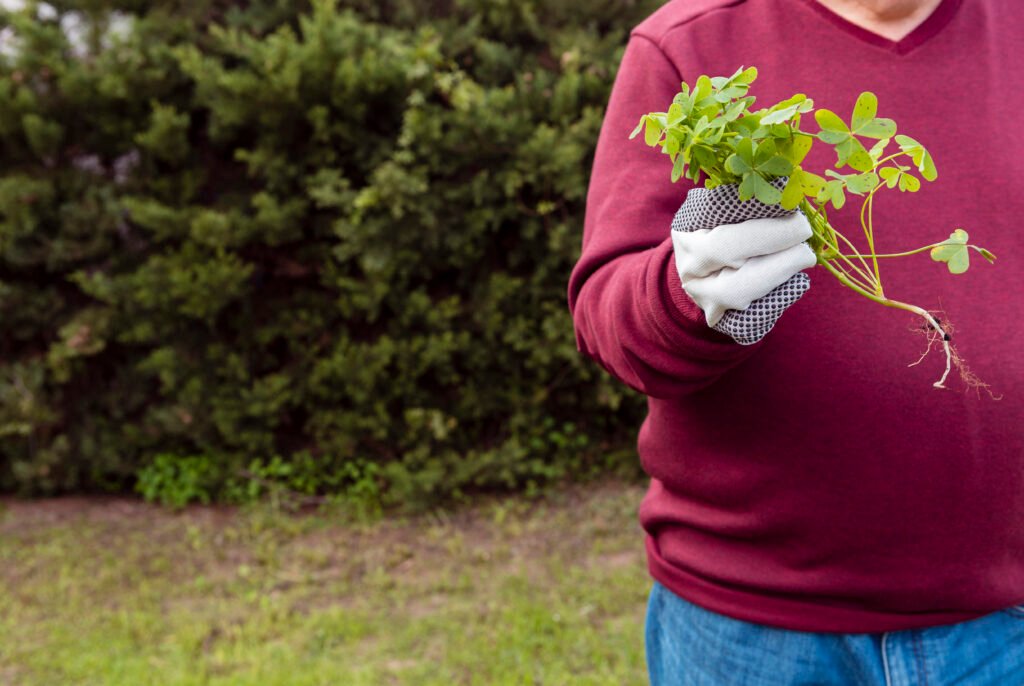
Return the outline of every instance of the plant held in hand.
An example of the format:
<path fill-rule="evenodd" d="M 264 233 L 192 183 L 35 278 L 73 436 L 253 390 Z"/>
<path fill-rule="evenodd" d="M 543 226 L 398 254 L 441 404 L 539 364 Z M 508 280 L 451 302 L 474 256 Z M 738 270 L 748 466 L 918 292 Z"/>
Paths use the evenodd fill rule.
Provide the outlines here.
<path fill-rule="evenodd" d="M 812 133 L 800 129 L 801 117 L 815 109 L 813 101 L 801 93 L 765 109 L 750 110 L 755 98 L 746 94 L 758 71 L 753 66 L 726 77 L 699 76 L 692 88 L 683 82 L 667 111 L 644 114 L 630 138 L 643 132 L 645 142 L 667 154 L 672 162 L 672 182 L 684 177 L 710 188 L 725 184 L 738 184 L 740 200 L 754 198 L 767 205 L 779 204 L 785 209 L 801 208 L 814 230 L 810 243 L 819 264 L 850 289 L 879 304 L 910 312 L 925 319 L 929 349 L 940 342 L 946 354 L 945 372 L 934 385 L 942 389 L 954 364 L 969 387 L 984 385 L 965 368 L 951 343 L 951 327 L 924 308 L 889 298 L 884 291 L 879 263 L 883 259 L 903 257 L 929 251 L 933 261 L 944 262 L 953 275 L 967 271 L 972 249 L 991 263 L 996 258 L 990 251 L 969 242 L 968 233 L 958 227 L 947 239 L 904 252 L 881 254 L 875 251 L 874 198 L 883 188 L 916 193 L 923 179 L 930 182 L 938 176 L 934 160 L 923 145 L 907 135 L 898 135 L 895 121 L 877 116 L 877 96 L 865 91 L 857 98 L 849 124 L 829 109 L 816 109 L 813 114 L 820 130 Z M 863 197 L 859 220 L 868 246 L 863 252 L 829 221 L 827 207 L 841 209 L 849 194 Z M 820 175 L 801 167 L 815 140 L 833 146 L 837 156 L 836 166 Z M 862 138 L 876 141 L 867 149 Z M 785 185 L 770 182 L 786 176 Z M 887 155 L 891 142 L 899 149 Z"/>

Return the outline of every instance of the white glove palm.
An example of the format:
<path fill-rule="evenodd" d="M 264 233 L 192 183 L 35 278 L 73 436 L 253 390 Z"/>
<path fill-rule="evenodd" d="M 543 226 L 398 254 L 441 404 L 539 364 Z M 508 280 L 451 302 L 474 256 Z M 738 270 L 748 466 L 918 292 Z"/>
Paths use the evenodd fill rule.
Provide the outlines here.
<path fill-rule="evenodd" d="M 739 202 L 735 186 L 721 186 L 711 190 L 692 189 L 673 222 L 672 235 L 676 265 L 684 289 L 703 311 L 709 326 L 728 334 L 740 343 L 749 344 L 761 339 L 774 325 L 781 313 L 807 290 L 810 278 L 799 272 L 816 264 L 815 255 L 805 241 L 812 236 L 811 227 L 802 213 L 764 205 L 755 200 Z"/>

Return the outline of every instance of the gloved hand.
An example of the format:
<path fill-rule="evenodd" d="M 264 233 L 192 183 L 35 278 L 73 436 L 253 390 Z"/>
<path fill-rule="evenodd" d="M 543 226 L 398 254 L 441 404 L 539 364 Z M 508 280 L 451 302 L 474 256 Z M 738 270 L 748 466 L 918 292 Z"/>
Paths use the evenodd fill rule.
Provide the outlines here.
<path fill-rule="evenodd" d="M 709 189 L 691 189 L 672 222 L 672 236 L 676 266 L 684 289 L 704 312 L 708 325 L 745 345 L 756 343 L 771 330 L 783 312 L 806 292 L 810 285 L 809 276 L 801 272 L 817 263 L 813 251 L 805 241 L 812 236 L 811 227 L 802 212 L 765 205 L 754 199 L 740 202 L 736 184 Z M 772 182 L 781 190 L 787 180 L 783 178 Z"/>

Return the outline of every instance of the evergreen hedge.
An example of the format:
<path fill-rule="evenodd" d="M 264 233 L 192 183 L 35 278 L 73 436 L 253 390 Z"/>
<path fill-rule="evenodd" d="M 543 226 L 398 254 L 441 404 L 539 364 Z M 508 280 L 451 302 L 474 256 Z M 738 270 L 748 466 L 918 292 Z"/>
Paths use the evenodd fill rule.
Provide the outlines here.
<path fill-rule="evenodd" d="M 354 493 L 374 501 L 420 504 L 486 489 L 527 488 L 616 466 L 629 469 L 641 402 L 578 355 L 565 302 L 566 279 L 578 253 L 588 173 L 604 107 L 628 30 L 659 4 L 626 0 L 254 1 L 104 1 L 37 4 L 0 15 L 0 132 L 0 489 L 28 494 L 138 488 L 151 497 L 177 501 L 253 498 L 270 482 L 305 492 Z"/>

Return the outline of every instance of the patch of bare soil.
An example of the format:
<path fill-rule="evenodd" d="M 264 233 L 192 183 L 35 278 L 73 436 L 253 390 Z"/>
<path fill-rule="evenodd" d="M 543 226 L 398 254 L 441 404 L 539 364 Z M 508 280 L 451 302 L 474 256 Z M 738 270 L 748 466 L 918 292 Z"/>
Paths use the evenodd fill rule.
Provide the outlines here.
<path fill-rule="evenodd" d="M 0 535 L 27 532 L 75 523 L 96 524 L 136 527 L 157 522 L 173 522 L 190 521 L 196 523 L 222 523 L 232 520 L 236 509 L 225 506 L 193 506 L 178 512 L 133 498 L 110 496 L 67 496 L 54 498 L 36 499 L 0 498 Z"/>

